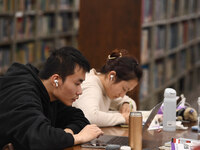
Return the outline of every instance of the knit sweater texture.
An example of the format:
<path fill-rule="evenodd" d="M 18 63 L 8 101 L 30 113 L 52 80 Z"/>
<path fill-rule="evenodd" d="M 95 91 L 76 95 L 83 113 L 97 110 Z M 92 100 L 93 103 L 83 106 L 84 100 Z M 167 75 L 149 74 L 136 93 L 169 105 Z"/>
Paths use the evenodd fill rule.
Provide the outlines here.
<path fill-rule="evenodd" d="M 136 106 L 135 102 L 131 98 L 126 95 L 122 98 L 119 98 L 112 100 L 107 96 L 104 88 L 98 76 L 97 77 L 98 71 L 97 73 L 95 69 L 91 69 L 90 71 L 91 72 L 86 74 L 86 79 L 82 84 L 82 88 L 83 92 L 82 95 L 80 95 L 79 99 L 74 102 L 73 105 L 74 106 L 81 109 L 84 113 L 86 117 L 92 124 L 96 124 L 101 127 L 110 126 L 114 126 L 119 124 L 123 124 L 125 123 L 125 119 L 119 111 L 119 109 L 122 105 L 123 103 L 127 102 L 127 103 L 131 102 L 133 105 L 133 111 L 136 111 Z"/>

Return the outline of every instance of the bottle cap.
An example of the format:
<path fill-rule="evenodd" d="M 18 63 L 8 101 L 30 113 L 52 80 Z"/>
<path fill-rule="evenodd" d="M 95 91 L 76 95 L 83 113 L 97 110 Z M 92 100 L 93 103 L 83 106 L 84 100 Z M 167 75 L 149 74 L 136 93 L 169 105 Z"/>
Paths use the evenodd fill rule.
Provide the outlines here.
<path fill-rule="evenodd" d="M 170 88 L 166 88 L 164 93 L 164 97 L 170 97 L 172 98 L 176 97 L 176 91 L 174 89 Z"/>
<path fill-rule="evenodd" d="M 134 111 L 136 112 L 130 112 L 130 116 L 142 117 L 140 116 L 142 116 L 142 112 Z"/>
<path fill-rule="evenodd" d="M 131 150 L 131 147 L 129 146 L 122 146 L 121 145 L 120 150 Z"/>

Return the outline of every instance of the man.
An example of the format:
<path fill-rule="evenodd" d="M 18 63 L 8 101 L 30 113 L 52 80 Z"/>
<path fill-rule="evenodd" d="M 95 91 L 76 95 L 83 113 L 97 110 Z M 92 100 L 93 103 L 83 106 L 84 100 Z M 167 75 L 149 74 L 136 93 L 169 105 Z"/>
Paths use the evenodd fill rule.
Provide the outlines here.
<path fill-rule="evenodd" d="M 52 150 L 61 149 L 89 141 L 97 137 L 103 133 L 96 125 L 88 125 L 89 123 L 82 111 L 71 106 L 73 102 L 77 99 L 82 92 L 81 85 L 85 78 L 85 73 L 90 69 L 88 61 L 84 57 L 79 51 L 71 47 L 65 47 L 58 50 L 54 50 L 44 65 L 44 67 L 40 72 L 30 64 L 24 65 L 15 62 L 8 70 L 4 76 L 0 78 L 0 148 L 9 143 L 13 144 L 15 150 Z"/>

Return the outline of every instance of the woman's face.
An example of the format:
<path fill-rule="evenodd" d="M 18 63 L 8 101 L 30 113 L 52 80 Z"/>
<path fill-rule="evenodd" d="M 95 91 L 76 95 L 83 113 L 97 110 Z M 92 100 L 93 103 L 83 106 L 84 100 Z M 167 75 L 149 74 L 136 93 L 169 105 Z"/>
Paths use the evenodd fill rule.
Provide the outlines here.
<path fill-rule="evenodd" d="M 132 90 L 137 86 L 138 82 L 138 80 L 134 79 L 133 80 L 125 81 L 124 80 L 117 83 L 114 83 L 116 82 L 110 80 L 109 82 L 110 82 L 107 87 L 106 90 L 107 96 L 111 99 L 115 99 L 121 97 L 123 98 L 127 92 Z"/>

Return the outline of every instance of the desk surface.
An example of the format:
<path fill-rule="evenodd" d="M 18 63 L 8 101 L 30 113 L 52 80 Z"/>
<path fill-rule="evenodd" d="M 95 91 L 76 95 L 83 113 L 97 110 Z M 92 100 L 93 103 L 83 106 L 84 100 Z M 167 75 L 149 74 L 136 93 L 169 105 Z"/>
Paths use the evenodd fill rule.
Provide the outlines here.
<path fill-rule="evenodd" d="M 176 132 L 167 132 L 163 131 L 159 132 L 156 130 L 148 131 L 143 134 L 143 148 L 154 149 L 158 149 L 158 147 L 164 145 L 165 142 L 169 142 L 170 141 L 172 137 L 177 138 L 183 137 L 186 138 L 196 139 L 200 139 L 198 136 L 197 132 L 193 132 L 191 129 L 191 126 L 195 125 L 197 123 L 186 123 L 188 124 L 184 124 L 184 126 L 188 126 L 188 129 L 186 130 L 176 130 Z M 114 127 L 110 127 L 106 128 L 101 128 L 104 132 L 105 134 L 123 136 L 128 136 L 128 128 Z M 90 148 L 83 148 L 79 145 L 64 149 L 67 150 L 93 150 Z M 97 150 L 96 148 L 95 150 Z"/>

